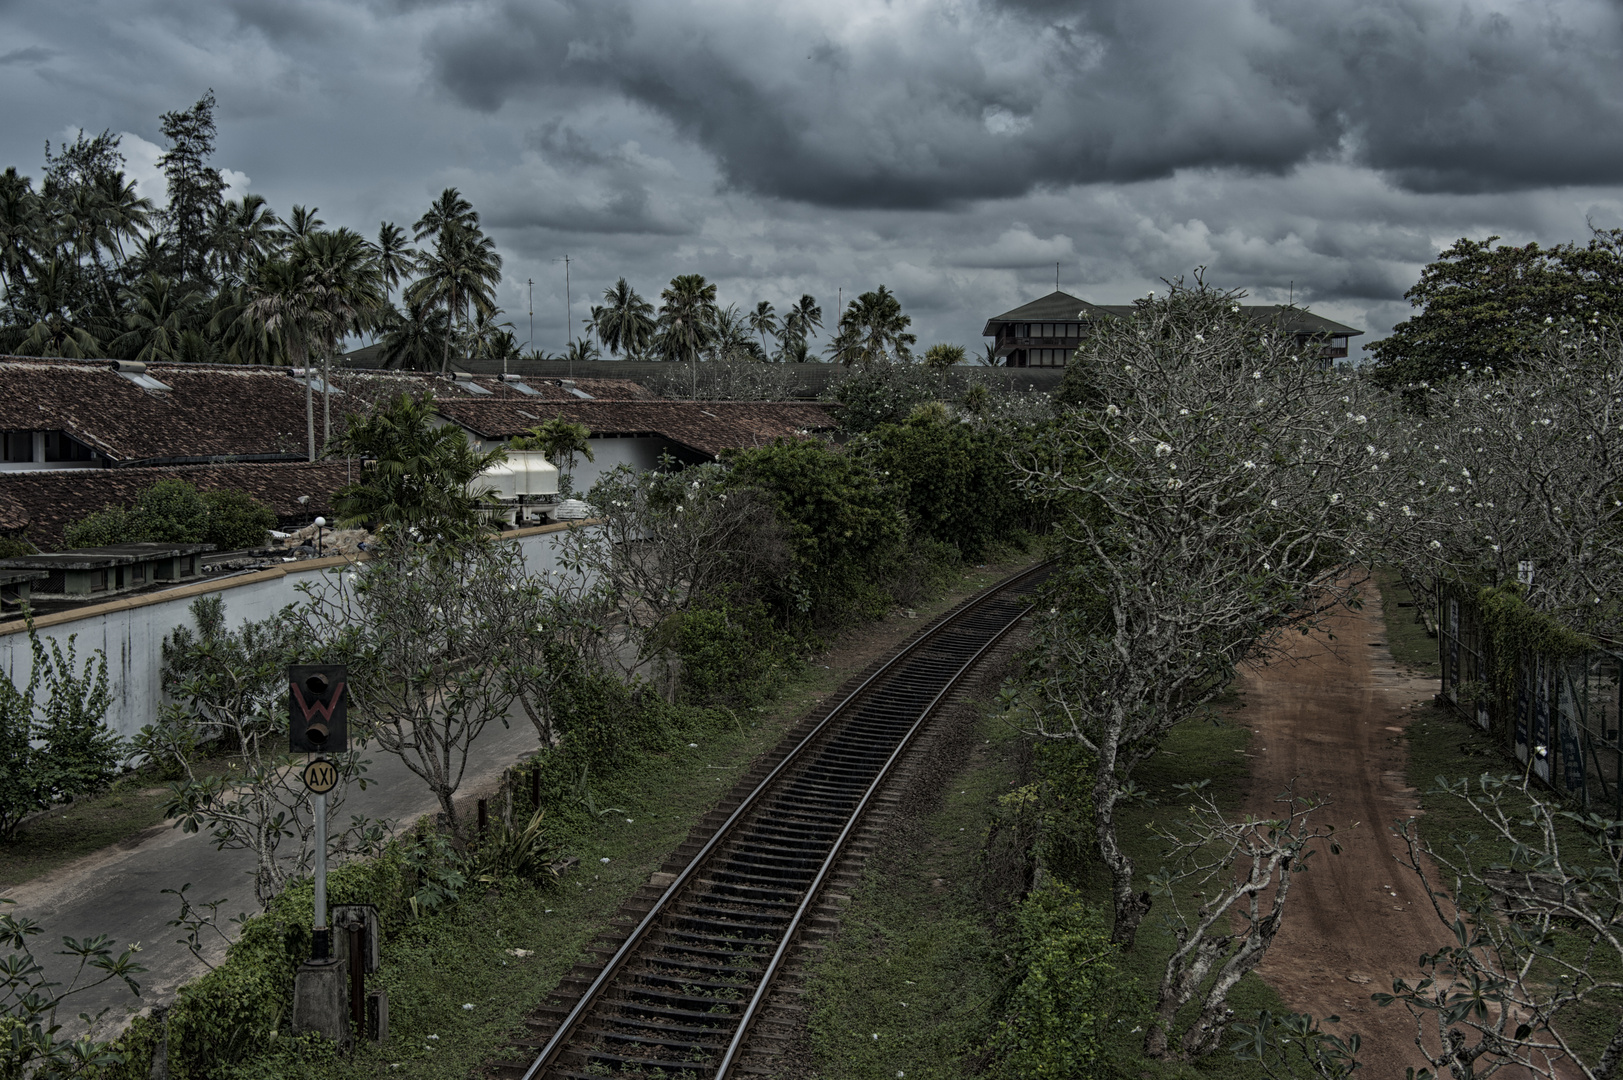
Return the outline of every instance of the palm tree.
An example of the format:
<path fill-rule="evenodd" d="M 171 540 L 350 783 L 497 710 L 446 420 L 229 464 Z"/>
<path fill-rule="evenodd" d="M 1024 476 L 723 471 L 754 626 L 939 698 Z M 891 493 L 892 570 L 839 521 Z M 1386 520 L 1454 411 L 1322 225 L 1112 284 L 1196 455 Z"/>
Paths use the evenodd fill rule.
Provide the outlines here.
<path fill-rule="evenodd" d="M 493 241 L 480 231 L 478 215 L 455 188 L 446 188 L 414 227 L 414 240 L 434 238 L 433 254 L 418 257 L 417 266 L 425 275 L 408 288 L 408 303 L 424 297 L 443 305 L 449 313 L 460 313 L 466 337 L 469 305 L 487 314 L 495 310 L 493 291 L 500 280 L 502 261 Z M 441 367 L 442 374 L 449 366 L 450 337 L 447 336 Z"/>
<path fill-rule="evenodd" d="M 755 309 L 748 317 L 749 327 L 760 335 L 762 354 L 766 352 L 766 337 L 769 333 L 776 337 L 779 328 L 773 306 L 770 302 L 763 300 L 758 302 Z"/>
<path fill-rule="evenodd" d="M 315 444 L 313 390 L 309 375 L 309 351 L 312 334 L 312 298 L 300 270 L 289 259 L 274 259 L 261 264 L 250 289 L 246 314 L 261 326 L 264 333 L 280 338 L 293 366 L 304 368 L 307 417 L 308 460 L 315 461 Z"/>
<path fill-rule="evenodd" d="M 469 202 L 454 188 L 446 188 L 414 226 L 413 240 L 420 242 L 426 237 L 437 238 L 448 229 L 479 230 L 479 218 Z"/>
<path fill-rule="evenodd" d="M 562 358 L 572 363 L 581 363 L 599 361 L 601 357 L 601 353 L 595 344 L 585 337 L 572 340 Z"/>
<path fill-rule="evenodd" d="M 176 360 L 181 351 L 181 335 L 192 329 L 196 292 L 181 289 L 173 280 L 155 272 L 148 272 L 133 287 L 123 290 L 121 297 L 128 308 L 124 320 L 128 330 L 110 344 L 114 352 L 144 363 L 156 363 Z"/>
<path fill-rule="evenodd" d="M 21 307 L 15 302 L 7 308 L 7 322 L 13 323 L 13 333 L 7 335 L 17 343 L 10 347 L 17 355 L 83 359 L 103 355 L 103 344 L 85 325 L 88 313 L 82 301 L 82 291 L 78 284 L 78 267 L 57 253 L 48 259 L 37 262 L 25 296 L 26 306 Z"/>
<path fill-rule="evenodd" d="M 808 352 L 806 341 L 822 326 L 822 310 L 810 294 L 803 294 L 799 301 L 784 314 L 779 335 L 780 348 L 778 358 L 795 362 L 803 361 Z"/>
<path fill-rule="evenodd" d="M 398 368 L 406 370 L 432 370 L 441 358 L 449 331 L 448 312 L 427 300 L 408 302 L 405 314 L 394 311 L 384 321 L 382 365 L 385 369 Z"/>
<path fill-rule="evenodd" d="M 373 246 L 386 289 L 391 293 L 405 277 L 415 269 L 418 252 L 407 244 L 404 231 L 398 226 L 390 222 L 381 222 L 377 241 Z"/>
<path fill-rule="evenodd" d="M 209 262 L 223 284 L 240 282 L 280 244 L 280 222 L 263 197 L 249 192 L 240 200 L 226 200 L 213 210 L 211 221 L 212 240 Z"/>
<path fill-rule="evenodd" d="M 716 286 L 707 282 L 701 274 L 675 276 L 668 287 L 662 291 L 658 322 L 660 329 L 657 346 L 664 358 L 673 361 L 686 361 L 691 365 L 693 386 L 696 395 L 697 363 L 702 352 L 714 335 Z"/>
<path fill-rule="evenodd" d="M 316 216 L 319 208 L 313 207 L 307 208 L 301 205 L 294 205 L 288 218 L 284 220 L 274 234 L 276 239 L 282 246 L 285 251 L 301 240 L 318 232 L 326 223 Z"/>
<path fill-rule="evenodd" d="M 330 438 L 330 359 L 345 336 L 376 326 L 388 307 L 380 269 L 370 245 L 358 233 L 343 227 L 336 230 L 313 232 L 295 245 L 291 259 L 308 298 L 311 330 L 322 346 L 324 397 L 323 442 Z"/>
<path fill-rule="evenodd" d="M 14 167 L 8 167 L 0 177 L 0 283 L 5 286 L 7 303 L 13 303 L 18 280 L 34 262 L 34 249 L 40 222 L 39 197 L 33 192 L 30 178 L 19 175 Z"/>
<path fill-rule="evenodd" d="M 631 288 L 625 278 L 621 276 L 614 286 L 605 290 L 603 296 L 605 305 L 592 308 L 596 321 L 595 331 L 602 344 L 617 356 L 623 351 L 630 353 L 640 353 L 647 349 L 653 338 L 657 327 L 653 306 Z"/>
<path fill-rule="evenodd" d="M 503 450 L 475 452 L 461 429 L 453 425 L 433 426 L 434 400 L 427 394 L 415 399 L 403 394 L 366 417 L 352 421 L 336 446 L 345 453 L 364 459 L 363 478 L 339 490 L 334 501 L 341 524 L 368 524 L 381 533 L 402 532 L 435 543 L 466 541 L 484 531 L 478 508 L 490 502 L 490 488 L 478 488 L 479 475 L 506 456 Z"/>
<path fill-rule="evenodd" d="M 587 461 L 596 462 L 590 443 L 590 430 L 586 424 L 568 421 L 558 416 L 532 427 L 526 434 L 510 439 L 507 449 L 515 451 L 540 451 L 560 470 L 560 494 L 566 497 L 573 492 L 572 473 L 579 456 L 584 456 Z"/>
<path fill-rule="evenodd" d="M 859 360 L 865 367 L 893 358 L 900 362 L 910 362 L 912 358 L 910 346 L 916 342 L 916 336 L 906 331 L 912 320 L 902 312 L 899 300 L 882 284 L 876 290 L 864 293 L 849 303 L 840 320 L 837 359 L 848 366 Z"/>
<path fill-rule="evenodd" d="M 740 313 L 736 305 L 729 305 L 726 309 L 720 310 L 715 314 L 710 349 L 712 359 L 729 362 L 765 360 L 765 353 L 748 335 L 749 329 L 748 318 Z"/>

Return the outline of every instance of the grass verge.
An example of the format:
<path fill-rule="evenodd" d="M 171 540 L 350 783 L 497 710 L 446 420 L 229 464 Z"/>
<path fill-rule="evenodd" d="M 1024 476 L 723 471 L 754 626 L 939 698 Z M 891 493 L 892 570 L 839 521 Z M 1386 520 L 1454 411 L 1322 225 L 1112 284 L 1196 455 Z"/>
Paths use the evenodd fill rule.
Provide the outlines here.
<path fill-rule="evenodd" d="M 168 788 L 148 775 L 135 772 L 119 779 L 104 793 L 37 816 L 23 823 L 13 837 L 0 841 L 0 890 L 17 886 L 102 849 L 122 843 L 165 821 L 163 808 L 169 796 Z M 228 758 L 210 759 L 202 770 L 224 775 L 232 769 Z"/>
<path fill-rule="evenodd" d="M 946 785 L 940 807 L 907 827 L 889 857 L 871 858 L 863 883 L 843 917 L 839 935 L 811 971 L 808 1059 L 795 1074 L 830 1080 L 878 1080 L 889 1077 L 947 1078 L 975 1075 L 988 1065 L 984 1051 L 1000 1019 L 1003 1000 L 1019 974 L 1011 960 L 1016 935 L 1007 902 L 989 902 L 1006 883 L 987 882 L 987 837 L 1002 798 L 1030 780 L 1031 746 L 999 715 L 987 714 L 980 723 L 980 741 Z M 1137 777 L 1155 803 L 1135 806 L 1123 816 L 1121 836 L 1145 874 L 1160 867 L 1161 846 L 1147 826 L 1179 814 L 1176 785 L 1209 778 L 1220 805 L 1234 808 L 1247 793 L 1248 773 L 1244 751 L 1250 734 L 1242 724 L 1199 722 L 1180 726 Z M 1167 1066 L 1141 1061 L 1142 1025 L 1130 1023 L 1118 1029 L 1113 1049 L 1126 1077 L 1257 1079 L 1264 1074 L 1222 1050 L 1191 1066 Z M 1147 998 L 1155 991 L 1175 939 L 1153 909 L 1134 948 L 1118 960 Z M 1085 853 L 1057 874 L 1081 890 L 1090 903 L 1108 911 L 1109 876 Z M 1283 1002 L 1255 975 L 1245 978 L 1229 998 L 1237 1015 L 1248 1018 L 1264 1007 L 1279 1012 Z M 1226 703 L 1231 714 L 1245 708 L 1238 696 Z M 1051 815 L 1049 832 L 1063 825 Z M 1086 852 L 1085 837 L 1072 850 Z"/>
<path fill-rule="evenodd" d="M 1396 663 L 1418 674 L 1436 677 L 1440 675 L 1438 641 L 1428 630 L 1411 591 L 1404 585 L 1400 574 L 1394 568 L 1384 567 L 1375 571 L 1375 579 L 1380 592 L 1389 648 Z"/>

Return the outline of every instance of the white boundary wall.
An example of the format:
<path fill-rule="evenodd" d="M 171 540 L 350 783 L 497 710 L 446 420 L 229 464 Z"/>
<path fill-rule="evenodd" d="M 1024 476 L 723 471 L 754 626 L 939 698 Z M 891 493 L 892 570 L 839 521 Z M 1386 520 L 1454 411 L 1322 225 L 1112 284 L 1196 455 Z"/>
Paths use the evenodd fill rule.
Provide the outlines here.
<path fill-rule="evenodd" d="M 105 721 L 118 735 L 128 738 L 156 719 L 163 700 L 161 684 L 162 641 L 176 625 L 192 625 L 189 605 L 200 596 L 220 595 L 228 627 L 266 618 L 303 598 L 299 585 L 319 586 L 325 574 L 350 565 L 355 560 L 339 557 L 285 564 L 281 567 L 129 597 L 79 609 L 42 616 L 34 624 L 42 642 L 55 640 L 66 653 L 69 638 L 75 635 L 79 666 L 98 649 L 108 658 L 108 680 L 114 698 Z M 592 528 L 591 523 L 551 525 L 506 533 L 504 538 L 518 541 L 530 573 L 539 575 L 558 569 L 557 535 L 571 528 Z M 0 671 L 8 675 L 20 691 L 27 683 L 34 664 L 25 625 L 21 620 L 0 624 Z"/>

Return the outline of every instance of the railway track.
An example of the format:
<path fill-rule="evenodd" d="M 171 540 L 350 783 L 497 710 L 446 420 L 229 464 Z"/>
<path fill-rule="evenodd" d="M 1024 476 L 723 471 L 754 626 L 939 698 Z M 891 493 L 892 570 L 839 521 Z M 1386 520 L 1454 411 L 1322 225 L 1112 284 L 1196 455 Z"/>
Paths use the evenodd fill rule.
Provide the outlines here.
<path fill-rule="evenodd" d="M 530 1019 L 537 1038 L 512 1044 L 538 1052 L 532 1062 L 498 1062 L 490 1074 L 524 1080 L 626 1076 L 717 1078 L 753 1071 L 743 1057 L 753 1032 L 772 1011 L 769 1001 L 799 941 L 813 928 L 827 929 L 829 885 L 848 886 L 853 876 L 840 862 L 862 848 L 861 825 L 924 725 L 973 667 L 1030 609 L 1023 594 L 1049 572 L 1045 563 L 992 586 L 938 618 L 869 672 L 835 704 L 803 722 L 712 812 L 660 873 L 623 908 L 621 923 L 594 946 L 603 963 L 578 967 Z"/>

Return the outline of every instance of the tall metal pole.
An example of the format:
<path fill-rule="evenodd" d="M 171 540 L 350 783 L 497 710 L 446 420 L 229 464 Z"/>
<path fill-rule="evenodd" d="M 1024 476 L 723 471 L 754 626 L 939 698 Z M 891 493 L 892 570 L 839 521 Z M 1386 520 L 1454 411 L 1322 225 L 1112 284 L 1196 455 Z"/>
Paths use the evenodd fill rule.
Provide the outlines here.
<path fill-rule="evenodd" d="M 315 849 L 314 872 L 315 892 L 314 901 L 315 959 L 326 959 L 330 954 L 330 932 L 327 926 L 326 852 L 327 844 L 327 793 L 316 794 L 314 802 L 314 815 Z"/>
<path fill-rule="evenodd" d="M 566 270 L 566 330 L 567 334 L 569 366 L 568 370 L 571 378 L 573 374 L 573 368 L 572 305 L 570 287 L 570 257 L 567 253 L 563 258 Z"/>
<path fill-rule="evenodd" d="M 534 336 L 533 287 L 534 283 L 533 279 L 527 279 L 527 284 L 529 288 L 529 338 L 528 343 L 532 351 L 535 351 Z"/>

